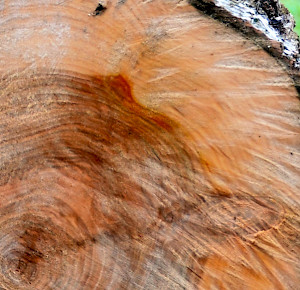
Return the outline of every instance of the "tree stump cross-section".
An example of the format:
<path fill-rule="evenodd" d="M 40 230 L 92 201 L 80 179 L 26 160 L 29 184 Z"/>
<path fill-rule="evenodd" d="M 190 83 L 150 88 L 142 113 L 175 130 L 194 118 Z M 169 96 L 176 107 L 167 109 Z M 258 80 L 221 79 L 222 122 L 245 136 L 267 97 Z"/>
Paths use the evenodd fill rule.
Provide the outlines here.
<path fill-rule="evenodd" d="M 192 0 L 139 0 L 84 1 L 80 0 L 0 0 L 0 289 L 298 289 L 300 281 L 300 255 L 299 240 L 300 218 L 300 160 L 299 41 L 293 31 L 294 19 L 278 1 Z"/>

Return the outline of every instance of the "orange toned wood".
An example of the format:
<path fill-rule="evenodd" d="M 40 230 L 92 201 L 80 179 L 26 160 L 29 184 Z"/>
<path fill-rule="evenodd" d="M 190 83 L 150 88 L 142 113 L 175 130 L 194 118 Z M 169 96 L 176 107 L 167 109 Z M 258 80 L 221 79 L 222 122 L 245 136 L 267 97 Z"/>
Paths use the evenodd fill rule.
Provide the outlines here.
<path fill-rule="evenodd" d="M 103 10 L 97 1 L 68 0 L 20 1 L 21 0 L 0 1 L 0 102 L 0 289 L 298 289 L 300 276 L 299 219 L 300 201 L 299 159 L 300 107 L 295 82 L 298 70 L 290 71 L 250 38 L 197 10 L 187 1 L 102 1 Z"/>

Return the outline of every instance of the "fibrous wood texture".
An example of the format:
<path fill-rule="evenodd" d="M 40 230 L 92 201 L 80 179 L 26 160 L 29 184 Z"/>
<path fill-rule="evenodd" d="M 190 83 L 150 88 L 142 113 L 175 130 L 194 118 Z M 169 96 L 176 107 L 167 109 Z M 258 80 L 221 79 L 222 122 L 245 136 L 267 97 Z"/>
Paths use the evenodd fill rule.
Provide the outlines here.
<path fill-rule="evenodd" d="M 277 33 L 284 38 L 282 42 L 272 39 L 244 19 L 240 22 L 220 1 L 140 1 L 134 0 L 105 2 L 74 0 L 55 0 L 31 1 L 12 0 L 0 2 L 0 289 L 298 289 L 300 276 L 299 250 L 300 206 L 299 156 L 300 111 L 298 95 L 299 73 L 297 66 L 297 39 L 293 36 L 293 54 L 286 54 L 282 45 L 289 37 L 279 24 Z M 264 15 L 257 5 L 257 15 Z"/>

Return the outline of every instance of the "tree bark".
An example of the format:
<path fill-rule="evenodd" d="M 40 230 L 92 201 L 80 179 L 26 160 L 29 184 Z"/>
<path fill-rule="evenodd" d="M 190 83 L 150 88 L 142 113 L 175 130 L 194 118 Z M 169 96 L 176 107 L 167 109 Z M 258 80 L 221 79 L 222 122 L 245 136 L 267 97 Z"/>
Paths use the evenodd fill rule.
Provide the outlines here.
<path fill-rule="evenodd" d="M 292 31 L 293 19 L 278 1 L 233 1 L 117 0 L 107 1 L 55 0 L 31 1 L 0 1 L 0 276 L 0 289 L 298 289 L 300 277 L 300 249 L 299 245 L 300 211 L 300 159 L 299 52 L 298 38 Z"/>

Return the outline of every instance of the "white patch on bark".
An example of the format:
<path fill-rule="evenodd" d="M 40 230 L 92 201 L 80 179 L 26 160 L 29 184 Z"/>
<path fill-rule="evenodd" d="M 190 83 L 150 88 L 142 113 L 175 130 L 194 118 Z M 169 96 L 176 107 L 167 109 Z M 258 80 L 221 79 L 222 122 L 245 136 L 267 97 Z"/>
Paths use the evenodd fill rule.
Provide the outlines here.
<path fill-rule="evenodd" d="M 244 20 L 250 22 L 253 27 L 258 30 L 261 31 L 268 37 L 272 40 L 274 40 L 282 44 L 283 48 L 283 55 L 290 59 L 294 59 L 296 55 L 299 55 L 299 44 L 297 40 L 293 39 L 285 39 L 278 30 L 273 27 L 269 22 L 269 19 L 267 15 L 257 11 L 256 7 L 249 4 L 249 1 L 223 0 L 215 0 L 216 6 L 224 8 L 234 16 Z M 285 21 L 286 23 L 284 27 L 288 32 L 293 30 L 294 26 L 293 21 Z M 298 57 L 295 64 L 296 67 L 300 67 L 300 57 Z M 281 21 L 284 16 L 280 16 L 275 19 Z"/>

